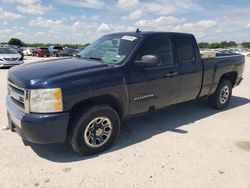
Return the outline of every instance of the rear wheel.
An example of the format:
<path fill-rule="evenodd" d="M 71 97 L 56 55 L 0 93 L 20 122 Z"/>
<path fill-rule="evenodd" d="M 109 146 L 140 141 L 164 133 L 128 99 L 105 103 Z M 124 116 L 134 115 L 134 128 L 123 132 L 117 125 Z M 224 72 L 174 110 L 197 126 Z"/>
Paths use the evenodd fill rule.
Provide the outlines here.
<path fill-rule="evenodd" d="M 209 105 L 214 108 L 218 109 L 222 109 L 226 107 L 228 105 L 231 98 L 232 92 L 232 84 L 230 80 L 224 80 L 222 81 L 221 81 L 214 94 L 210 95 L 208 99 Z"/>
<path fill-rule="evenodd" d="M 86 155 L 95 154 L 102 152 L 110 148 L 114 143 L 119 134 L 120 130 L 120 119 L 116 111 L 109 106 L 105 105 L 99 105 L 88 108 L 85 112 L 81 112 L 75 116 L 71 122 L 70 126 L 69 141 L 74 151 L 82 155 Z"/>

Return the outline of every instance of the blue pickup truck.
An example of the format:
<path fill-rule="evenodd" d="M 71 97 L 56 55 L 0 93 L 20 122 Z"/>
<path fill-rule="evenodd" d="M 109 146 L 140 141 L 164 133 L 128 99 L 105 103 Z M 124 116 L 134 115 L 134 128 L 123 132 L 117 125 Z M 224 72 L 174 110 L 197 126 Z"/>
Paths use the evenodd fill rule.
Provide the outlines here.
<path fill-rule="evenodd" d="M 52 60 L 43 62 L 20 65 L 9 70 L 8 79 L 8 95 L 6 100 L 10 129 L 18 134 L 25 140 L 36 143 L 58 143 L 69 141 L 74 151 L 83 155 L 95 154 L 106 150 L 112 146 L 119 134 L 121 124 L 123 120 L 132 116 L 152 111 L 176 104 L 206 96 L 208 96 L 208 104 L 217 109 L 223 109 L 228 105 L 232 92 L 232 88 L 240 84 L 243 74 L 245 59 L 240 55 L 202 59 L 194 36 L 190 34 L 162 32 L 142 32 L 138 31 L 108 34 L 102 37 L 80 52 L 77 57 Z"/>

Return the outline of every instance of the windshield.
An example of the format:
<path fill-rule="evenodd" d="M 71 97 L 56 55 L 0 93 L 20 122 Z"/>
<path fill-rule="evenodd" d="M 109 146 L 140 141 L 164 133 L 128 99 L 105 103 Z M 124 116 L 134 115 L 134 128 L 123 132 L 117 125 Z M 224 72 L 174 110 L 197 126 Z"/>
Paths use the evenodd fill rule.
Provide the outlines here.
<path fill-rule="evenodd" d="M 110 35 L 104 36 L 99 39 L 87 47 L 79 53 L 79 57 L 89 59 L 99 60 L 107 64 L 122 64 L 125 60 L 131 51 L 138 42 L 139 40 L 137 37 L 125 35 L 117 34 L 112 34 L 114 35 Z"/>
<path fill-rule="evenodd" d="M 14 50 L 9 48 L 0 48 L 0 54 L 16 54 L 18 53 Z"/>

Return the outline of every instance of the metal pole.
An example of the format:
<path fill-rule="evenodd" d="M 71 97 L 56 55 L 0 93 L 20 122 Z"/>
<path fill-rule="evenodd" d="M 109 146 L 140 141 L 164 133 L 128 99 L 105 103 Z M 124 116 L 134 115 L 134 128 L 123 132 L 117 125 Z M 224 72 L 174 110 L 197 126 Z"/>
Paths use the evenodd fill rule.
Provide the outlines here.
<path fill-rule="evenodd" d="M 70 43 L 72 46 L 72 35 L 71 22 L 71 16 L 69 21 L 70 27 Z"/>

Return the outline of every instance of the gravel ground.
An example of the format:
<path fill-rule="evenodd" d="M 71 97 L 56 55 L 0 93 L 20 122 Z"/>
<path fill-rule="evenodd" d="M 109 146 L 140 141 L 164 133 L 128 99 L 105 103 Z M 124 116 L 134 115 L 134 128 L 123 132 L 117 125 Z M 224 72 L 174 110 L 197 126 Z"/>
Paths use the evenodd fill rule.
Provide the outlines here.
<path fill-rule="evenodd" d="M 205 99 L 198 101 L 181 104 L 163 111 L 132 119 L 126 122 L 119 139 L 115 146 L 104 154 L 88 157 L 81 157 L 72 152 L 68 145 L 38 145 L 27 143 L 23 143 L 21 138 L 16 134 L 4 129 L 7 124 L 6 110 L 5 105 L 7 69 L 0 69 L 0 167 L 0 187 L 102 187 L 185 187 L 196 188 L 205 187 L 234 187 L 241 188 L 250 187 L 250 86 L 250 58 L 247 58 L 243 83 L 234 89 L 231 104 L 226 110 L 218 111 L 208 107 Z M 38 60 L 36 58 L 29 58 L 25 63 Z"/>

